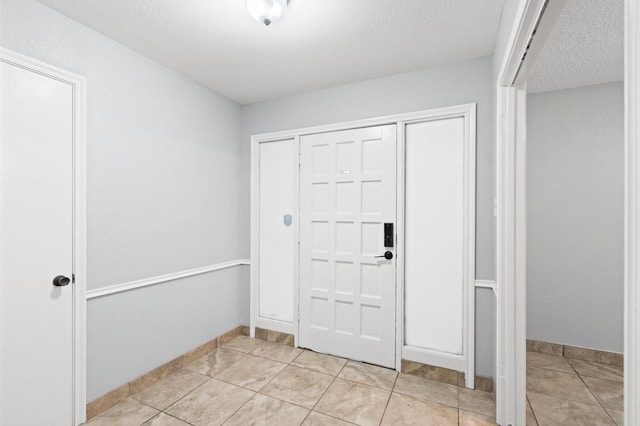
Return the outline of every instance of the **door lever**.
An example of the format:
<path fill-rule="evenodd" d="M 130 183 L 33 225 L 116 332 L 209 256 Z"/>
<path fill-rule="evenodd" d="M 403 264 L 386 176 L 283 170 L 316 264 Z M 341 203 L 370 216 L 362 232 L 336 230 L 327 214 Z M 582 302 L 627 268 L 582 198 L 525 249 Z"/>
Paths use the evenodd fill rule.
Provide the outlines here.
<path fill-rule="evenodd" d="M 385 255 L 375 256 L 373 257 L 378 258 L 384 258 L 388 260 L 389 260 L 393 258 L 393 253 L 391 251 L 387 251 L 383 254 Z"/>

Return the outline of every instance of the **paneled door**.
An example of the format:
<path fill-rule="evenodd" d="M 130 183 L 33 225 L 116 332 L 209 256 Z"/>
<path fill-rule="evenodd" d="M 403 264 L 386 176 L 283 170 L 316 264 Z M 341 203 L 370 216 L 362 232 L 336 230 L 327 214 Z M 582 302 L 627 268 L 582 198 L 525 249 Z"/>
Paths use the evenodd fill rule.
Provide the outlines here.
<path fill-rule="evenodd" d="M 73 198 L 74 166 L 74 90 L 72 85 L 34 70 L 8 62 L 0 61 L 1 90 L 0 191 L 0 424 L 15 426 L 49 425 L 64 426 L 80 423 L 82 419 L 74 419 L 74 286 L 71 281 L 73 276 L 74 206 Z"/>
<path fill-rule="evenodd" d="M 395 226 L 396 214 L 396 124 L 301 136 L 300 141 L 300 248 L 299 345 L 316 351 L 395 368 L 396 291 Z"/>

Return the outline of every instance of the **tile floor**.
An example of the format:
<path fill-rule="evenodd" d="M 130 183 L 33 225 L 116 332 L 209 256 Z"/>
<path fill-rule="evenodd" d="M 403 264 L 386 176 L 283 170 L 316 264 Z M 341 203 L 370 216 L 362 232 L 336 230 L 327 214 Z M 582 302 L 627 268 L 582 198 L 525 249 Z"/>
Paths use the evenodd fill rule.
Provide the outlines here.
<path fill-rule="evenodd" d="M 492 394 L 458 387 L 404 374 L 387 369 L 251 338 L 241 336 L 136 394 L 91 420 L 88 425 L 128 426 L 247 425 L 412 425 L 493 425 L 495 416 L 495 402 Z"/>
<path fill-rule="evenodd" d="M 623 425 L 623 367 L 555 356 L 536 352 L 527 352 L 527 426 L 567 425 L 577 425 L 582 426 Z"/>
<path fill-rule="evenodd" d="M 131 397 L 91 420 L 88 425 L 130 426 L 247 425 L 412 425 L 493 425 L 495 416 L 495 402 L 492 394 L 463 388 L 396 372 L 391 370 L 256 339 L 241 336 Z M 623 367 L 571 359 L 534 352 L 527 352 L 527 426 L 567 425 L 622 425 L 623 393 Z"/>

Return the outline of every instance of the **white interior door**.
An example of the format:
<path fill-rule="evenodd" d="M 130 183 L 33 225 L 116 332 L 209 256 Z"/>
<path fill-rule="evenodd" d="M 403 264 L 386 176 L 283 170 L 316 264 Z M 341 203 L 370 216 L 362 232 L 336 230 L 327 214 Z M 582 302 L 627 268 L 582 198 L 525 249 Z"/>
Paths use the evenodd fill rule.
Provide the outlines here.
<path fill-rule="evenodd" d="M 394 231 L 390 232 L 391 241 L 385 242 L 385 223 L 396 224 L 396 125 L 381 126 L 303 136 L 300 140 L 300 316 L 299 342 L 300 346 L 327 353 L 394 368 L 395 364 L 395 307 L 396 299 Z M 390 259 L 380 258 L 387 250 L 394 256 Z"/>
<path fill-rule="evenodd" d="M 58 275 L 73 278 L 73 87 L 65 82 L 1 61 L 0 212 L 0 425 L 70 425 L 73 421 L 73 285 L 55 286 L 52 281 Z"/>

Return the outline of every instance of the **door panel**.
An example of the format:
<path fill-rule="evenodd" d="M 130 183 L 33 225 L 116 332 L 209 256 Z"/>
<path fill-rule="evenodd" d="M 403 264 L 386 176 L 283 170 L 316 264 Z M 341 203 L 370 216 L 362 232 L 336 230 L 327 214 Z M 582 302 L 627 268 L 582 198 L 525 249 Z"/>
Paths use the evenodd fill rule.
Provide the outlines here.
<path fill-rule="evenodd" d="M 0 371 L 1 425 L 70 425 L 73 420 L 73 292 L 70 284 L 64 287 L 54 287 L 51 280 L 58 275 L 73 276 L 73 90 L 71 85 L 0 61 L 1 89 L 0 198 Z"/>
<path fill-rule="evenodd" d="M 464 151 L 464 117 L 410 124 L 406 127 L 405 194 L 405 345 L 444 354 L 463 356 L 463 346 L 465 283 L 464 180 L 465 176 Z"/>
<path fill-rule="evenodd" d="M 298 221 L 294 214 L 295 202 L 294 180 L 298 171 L 294 139 L 283 140 L 261 143 L 259 147 L 260 174 L 259 179 L 259 226 L 259 317 L 293 323 L 294 319 L 294 300 L 295 272 L 290 266 L 296 261 L 294 246 L 297 242 L 294 221 Z"/>
<path fill-rule="evenodd" d="M 389 125 L 304 136 L 300 140 L 300 333 L 300 345 L 318 351 L 395 368 L 395 259 L 375 258 L 389 250 L 395 254 L 395 248 L 384 246 L 384 223 L 396 223 L 396 125 Z"/>

